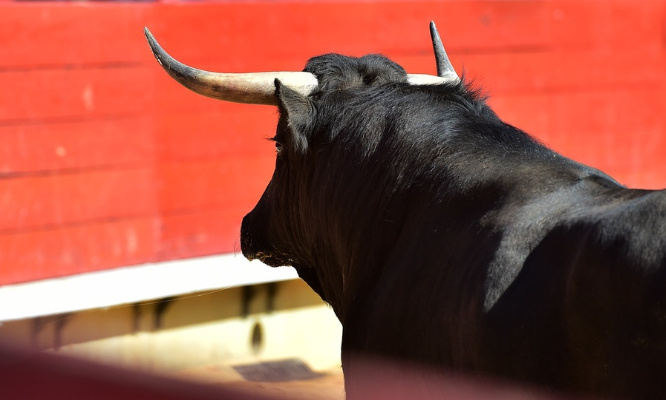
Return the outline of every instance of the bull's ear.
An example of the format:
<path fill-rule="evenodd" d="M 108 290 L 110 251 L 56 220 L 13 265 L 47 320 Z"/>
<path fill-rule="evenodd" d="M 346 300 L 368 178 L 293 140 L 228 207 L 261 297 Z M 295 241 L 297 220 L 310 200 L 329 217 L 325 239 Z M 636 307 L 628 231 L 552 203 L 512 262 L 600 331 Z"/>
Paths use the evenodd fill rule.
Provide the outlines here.
<path fill-rule="evenodd" d="M 285 118 L 292 135 L 292 142 L 298 152 L 306 153 L 308 146 L 308 140 L 310 135 L 312 122 L 314 119 L 314 106 L 312 102 L 309 98 L 286 86 L 277 79 L 275 80 L 276 92 L 276 96 L 278 100 L 278 105 L 282 118 Z"/>

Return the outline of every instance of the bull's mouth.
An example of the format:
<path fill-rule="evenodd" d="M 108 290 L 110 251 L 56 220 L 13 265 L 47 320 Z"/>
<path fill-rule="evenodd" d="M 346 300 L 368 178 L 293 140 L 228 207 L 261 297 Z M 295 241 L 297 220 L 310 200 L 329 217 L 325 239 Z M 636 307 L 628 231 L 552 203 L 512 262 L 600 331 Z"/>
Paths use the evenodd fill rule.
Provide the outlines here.
<path fill-rule="evenodd" d="M 283 257 L 274 253 L 265 252 L 263 251 L 251 252 L 247 252 L 243 251 L 243 254 L 249 261 L 258 260 L 267 265 L 271 267 L 289 266 L 293 265 L 293 261 L 287 257 Z"/>
<path fill-rule="evenodd" d="M 284 261 L 280 258 L 268 253 L 258 252 L 260 253 L 256 253 L 253 259 L 256 259 L 269 266 L 274 267 L 286 266 L 290 265 Z"/>

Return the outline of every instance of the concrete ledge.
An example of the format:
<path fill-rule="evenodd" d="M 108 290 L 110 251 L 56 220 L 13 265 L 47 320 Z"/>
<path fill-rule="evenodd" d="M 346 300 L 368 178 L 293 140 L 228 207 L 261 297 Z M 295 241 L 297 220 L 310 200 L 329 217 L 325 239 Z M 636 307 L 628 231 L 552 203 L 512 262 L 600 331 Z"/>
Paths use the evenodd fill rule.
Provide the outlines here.
<path fill-rule="evenodd" d="M 213 256 L 120 268 L 59 278 L 5 286 L 0 287 L 0 321 L 5 321 L 38 317 L 139 302 L 192 293 L 233 287 L 294 279 L 299 276 L 292 267 L 272 268 L 257 261 L 249 262 L 242 255 L 226 254 Z"/>

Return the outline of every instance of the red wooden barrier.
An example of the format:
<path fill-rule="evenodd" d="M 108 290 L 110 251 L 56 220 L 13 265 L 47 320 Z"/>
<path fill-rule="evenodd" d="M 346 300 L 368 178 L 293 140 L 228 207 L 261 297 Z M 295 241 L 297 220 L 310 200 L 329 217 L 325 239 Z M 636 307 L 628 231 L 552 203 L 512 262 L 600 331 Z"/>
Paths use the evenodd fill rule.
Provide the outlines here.
<path fill-rule="evenodd" d="M 167 51 L 186 63 L 213 70 L 242 71 L 301 68 L 310 56 L 332 51 L 353 55 L 381 51 L 412 72 L 434 73 L 427 23 L 436 20 L 454 65 L 487 89 L 497 114 L 564 154 L 608 172 L 625 184 L 649 188 L 666 187 L 666 134 L 664 130 L 664 1 L 460 1 L 313 2 L 127 3 L 0 3 L 0 270 L 0 285 L 134 264 L 239 250 L 238 231 L 242 216 L 253 207 L 271 176 L 274 151 L 265 139 L 273 134 L 277 114 L 273 108 L 220 103 L 191 93 L 170 79 L 156 64 L 143 37 L 142 28 L 147 25 Z"/>

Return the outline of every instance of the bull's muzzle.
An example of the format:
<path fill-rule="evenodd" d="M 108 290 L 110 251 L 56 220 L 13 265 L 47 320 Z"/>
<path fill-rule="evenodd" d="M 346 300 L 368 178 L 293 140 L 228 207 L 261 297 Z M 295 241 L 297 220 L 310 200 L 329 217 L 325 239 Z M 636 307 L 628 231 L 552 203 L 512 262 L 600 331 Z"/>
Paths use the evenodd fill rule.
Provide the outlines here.
<path fill-rule="evenodd" d="M 257 243 L 255 231 L 253 228 L 252 217 L 252 213 L 248 213 L 242 220 L 240 236 L 242 254 L 249 260 L 251 261 L 259 258 L 261 252 Z"/>

